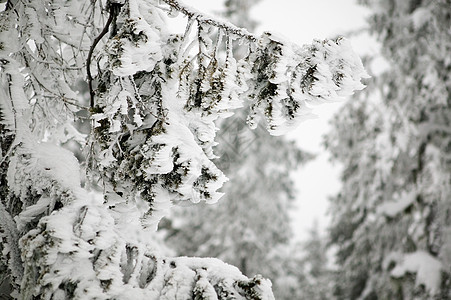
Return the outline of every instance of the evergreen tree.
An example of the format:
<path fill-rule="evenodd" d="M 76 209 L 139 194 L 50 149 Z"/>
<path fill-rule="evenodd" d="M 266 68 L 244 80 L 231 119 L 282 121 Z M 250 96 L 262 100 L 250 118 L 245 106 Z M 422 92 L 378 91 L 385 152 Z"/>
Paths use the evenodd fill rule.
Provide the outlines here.
<path fill-rule="evenodd" d="M 333 200 L 331 210 L 333 219 L 330 230 L 332 244 L 338 247 L 337 262 L 339 266 L 335 283 L 335 295 L 340 299 L 451 299 L 451 255 L 451 126 L 450 93 L 451 49 L 451 2 L 446 0 L 430 1 L 417 1 L 385 0 L 381 1 L 361 1 L 375 11 L 369 21 L 371 31 L 378 37 L 382 47 L 382 55 L 391 67 L 372 79 L 366 92 L 347 104 L 336 116 L 326 143 L 335 160 L 342 162 L 345 167 L 341 177 L 343 184 L 342 190 Z"/>
<path fill-rule="evenodd" d="M 107 1 L 71 0 L 25 1 L 9 0 L 0 14 L 0 97 L 1 121 L 0 220 L 1 282 L 7 281 L 13 297 L 24 299 L 131 299 L 174 299 L 178 298 L 211 299 L 241 298 L 252 299 L 273 299 L 270 283 L 259 275 L 249 279 L 236 268 L 215 259 L 168 257 L 160 253 L 152 232 L 172 204 L 216 202 L 222 195 L 217 191 L 227 179 L 212 161 L 217 119 L 229 116 L 246 101 L 251 102 L 248 123 L 255 128 L 260 118 L 272 134 L 283 133 L 299 121 L 310 102 L 325 102 L 363 87 L 359 80 L 366 75 L 360 61 L 344 39 L 318 41 L 300 48 L 270 33 L 258 37 L 232 25 L 209 17 L 174 0 L 113 0 Z M 173 17 L 178 13 L 188 18 L 185 34 L 172 34 L 167 25 L 168 15 Z M 86 164 L 81 166 L 71 151 L 61 146 L 69 141 L 76 141 L 83 147 Z M 72 123 L 87 114 L 91 123 L 88 135 L 80 134 Z M 85 78 L 89 87 L 89 103 L 84 103 L 77 88 Z M 237 40 L 249 49 L 243 58 L 235 59 L 233 53 Z"/>

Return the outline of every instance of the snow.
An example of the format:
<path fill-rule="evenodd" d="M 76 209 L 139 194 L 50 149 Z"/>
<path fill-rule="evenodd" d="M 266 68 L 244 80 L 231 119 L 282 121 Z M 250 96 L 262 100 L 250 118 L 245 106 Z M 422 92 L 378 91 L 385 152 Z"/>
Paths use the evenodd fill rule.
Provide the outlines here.
<path fill-rule="evenodd" d="M 398 278 L 404 276 L 407 272 L 416 273 L 416 284 L 418 285 L 422 284 L 433 294 L 439 291 L 441 282 L 441 272 L 443 268 L 441 263 L 437 258 L 433 257 L 428 253 L 424 251 L 417 251 L 413 253 L 405 254 L 400 264 L 397 265 L 391 272 L 391 276 Z"/>
<path fill-rule="evenodd" d="M 12 131 L 14 130 L 15 122 L 14 118 L 13 109 L 10 101 L 5 101 L 1 100 L 0 103 L 1 118 L 0 123 L 4 125 L 6 129 Z M 2 89 L 0 89 L 0 99 L 8 99 L 8 95 L 6 94 L 6 90 Z M 2 154 L 0 150 L 0 159 L 2 159 Z"/>
<path fill-rule="evenodd" d="M 119 54 L 119 63 L 113 67 L 113 73 L 117 76 L 127 76 L 132 75 L 140 71 L 152 71 L 157 62 L 161 60 L 163 56 L 161 52 L 160 43 L 161 45 L 160 37 L 157 29 L 147 22 L 145 21 L 140 12 L 139 1 L 133 0 L 128 1 L 130 14 L 128 18 L 125 21 L 124 28 L 130 27 L 131 32 L 127 32 L 123 36 L 119 41 L 115 40 L 107 48 L 116 48 Z M 132 34 L 134 39 L 138 39 L 138 41 L 132 40 Z"/>
<path fill-rule="evenodd" d="M 62 148 L 49 143 L 38 143 L 38 144 L 33 145 L 34 158 L 35 156 L 37 160 L 37 166 L 42 172 L 61 184 L 63 188 L 75 191 L 80 188 L 80 173 L 78 160 L 75 157 L 71 151 Z"/>
<path fill-rule="evenodd" d="M 384 215 L 391 218 L 395 217 L 397 215 L 402 212 L 416 201 L 417 193 L 416 191 L 412 191 L 409 193 L 405 193 L 397 200 L 389 201 L 385 202 L 379 206 L 377 207 L 376 212 L 381 215 Z"/>
<path fill-rule="evenodd" d="M 255 117 L 259 114 L 265 116 L 268 130 L 272 135 L 282 135 L 298 126 L 300 122 L 310 117 L 311 107 L 318 104 L 335 102 L 353 94 L 354 90 L 360 90 L 364 88 L 361 79 L 369 77 L 363 67 L 361 60 L 353 51 L 350 42 L 343 38 L 339 38 L 335 40 L 314 40 L 312 44 L 301 48 L 277 35 L 265 32 L 260 39 L 253 63 L 252 72 L 254 76 L 253 84 L 249 83 L 250 89 L 249 94 L 257 95 L 253 99 L 249 122 L 252 127 L 256 125 Z"/>
<path fill-rule="evenodd" d="M 225 292 L 237 295 L 250 291 L 241 290 L 240 284 L 251 286 L 252 292 L 267 300 L 273 300 L 270 281 L 257 277 L 251 279 L 256 285 L 249 284 L 250 280 L 235 267 L 213 258 L 164 257 L 151 247 L 152 238 L 142 234 L 139 223 L 133 222 L 123 227 L 112 217 L 109 209 L 103 205 L 102 199 L 93 194 L 84 192 L 79 199 L 46 217 L 42 218 L 37 228 L 31 231 L 20 240 L 26 265 L 24 284 L 32 289 L 34 283 L 39 283 L 35 292 L 47 297 L 64 296 L 64 286 L 69 282 L 76 283 L 74 292 L 77 298 L 94 298 L 103 299 L 116 298 L 123 299 L 133 297 L 139 299 L 188 299 L 196 292 L 215 300 L 216 294 L 215 286 L 221 286 Z M 31 259 L 34 255 L 38 256 L 38 262 Z M 37 273 L 40 277 L 40 282 L 35 282 Z M 110 282 L 106 287 L 102 282 Z M 38 270 L 35 264 L 43 268 Z"/>
<path fill-rule="evenodd" d="M 23 141 L 16 149 L 15 155 L 11 157 L 7 174 L 9 188 L 17 195 L 26 195 L 28 186 L 30 182 L 35 184 L 31 188 L 39 193 L 47 189 L 53 188 L 60 191 L 56 193 L 62 193 L 70 191 L 76 194 L 80 191 L 80 179 L 79 164 L 73 153 L 67 150 L 49 143 L 41 143 L 33 142 L 33 136 L 28 136 L 27 141 Z M 42 210 L 42 208 L 37 207 L 33 208 L 36 212 Z M 66 195 L 69 200 L 72 196 Z M 39 205 L 43 205 L 42 201 Z"/>
<path fill-rule="evenodd" d="M 198 279 L 193 290 L 195 294 L 199 293 L 203 295 L 206 299 L 215 300 L 219 299 L 218 298 L 216 292 L 214 288 L 208 281 L 206 277 L 208 276 L 206 270 L 201 269 L 196 272 L 199 279 Z"/>
<path fill-rule="evenodd" d="M 417 30 L 425 24 L 430 21 L 431 17 L 431 11 L 426 7 L 419 7 L 412 13 L 411 17 L 413 24 L 414 28 Z"/>

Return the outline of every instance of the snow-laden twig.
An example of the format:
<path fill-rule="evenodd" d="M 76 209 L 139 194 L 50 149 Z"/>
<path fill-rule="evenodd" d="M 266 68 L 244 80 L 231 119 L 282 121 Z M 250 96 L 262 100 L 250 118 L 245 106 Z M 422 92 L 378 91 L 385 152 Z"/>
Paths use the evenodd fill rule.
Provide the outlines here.
<path fill-rule="evenodd" d="M 186 5 L 176 0 L 161 0 L 168 5 L 173 9 L 187 16 L 188 18 L 197 20 L 201 24 L 207 24 L 215 27 L 220 28 L 227 32 L 247 39 L 253 42 L 257 42 L 258 37 L 249 32 L 245 29 L 237 27 L 229 22 L 217 20 Z"/>

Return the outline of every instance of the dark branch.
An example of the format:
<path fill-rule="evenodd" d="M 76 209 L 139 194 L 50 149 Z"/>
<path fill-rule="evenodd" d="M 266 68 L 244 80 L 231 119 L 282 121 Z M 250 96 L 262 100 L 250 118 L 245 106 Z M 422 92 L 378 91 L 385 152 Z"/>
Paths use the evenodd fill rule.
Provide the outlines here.
<path fill-rule="evenodd" d="M 109 16 L 109 17 L 101 33 L 94 39 L 93 44 L 92 44 L 88 53 L 87 62 L 87 71 L 88 83 L 90 95 L 90 104 L 91 110 L 94 106 L 94 92 L 92 86 L 92 80 L 93 80 L 91 72 L 91 63 L 93 52 L 95 48 L 99 42 L 108 31 L 111 24 L 116 18 L 122 4 L 114 3 L 110 3 Z"/>

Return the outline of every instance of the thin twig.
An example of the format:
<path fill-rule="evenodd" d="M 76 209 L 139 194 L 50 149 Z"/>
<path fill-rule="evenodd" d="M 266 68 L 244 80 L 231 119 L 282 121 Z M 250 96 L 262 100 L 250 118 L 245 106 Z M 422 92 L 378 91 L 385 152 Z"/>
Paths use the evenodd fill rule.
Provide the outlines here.
<path fill-rule="evenodd" d="M 200 12 L 185 5 L 176 0 L 161 0 L 172 8 L 180 12 L 188 17 L 196 20 L 200 23 L 206 24 L 220 28 L 232 34 L 243 37 L 250 40 L 254 42 L 258 40 L 258 37 L 252 34 L 246 30 L 238 27 L 230 23 L 213 19 Z"/>

